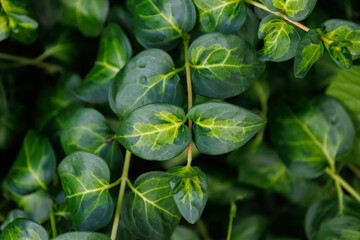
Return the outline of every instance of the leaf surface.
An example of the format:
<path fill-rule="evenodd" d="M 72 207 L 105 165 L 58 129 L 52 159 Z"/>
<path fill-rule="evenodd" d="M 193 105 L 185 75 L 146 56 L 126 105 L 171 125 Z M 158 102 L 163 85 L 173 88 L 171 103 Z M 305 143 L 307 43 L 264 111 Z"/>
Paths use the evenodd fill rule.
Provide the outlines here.
<path fill-rule="evenodd" d="M 271 10 L 277 12 L 281 12 L 285 14 L 288 18 L 295 21 L 299 21 L 303 20 L 309 16 L 314 9 L 314 8 L 316 4 L 317 0 L 265 0 L 265 5 Z"/>
<path fill-rule="evenodd" d="M 19 218 L 29 218 L 29 215 L 25 212 L 19 209 L 13 209 L 15 210 L 11 210 L 7 215 L 5 219 L 1 225 L 0 228 L 1 231 L 3 231 L 7 226 L 8 225 L 16 219 Z"/>
<path fill-rule="evenodd" d="M 47 233 L 45 229 L 40 225 L 30 220 L 22 218 L 17 218 L 19 219 L 16 219 L 11 223 L 2 231 L 0 235 L 0 239 L 5 240 L 21 239 L 22 240 L 48 240 L 49 238 Z"/>
<path fill-rule="evenodd" d="M 107 236 L 101 233 L 91 232 L 70 232 L 61 235 L 53 239 L 54 240 L 93 240 L 109 240 L 111 239 Z"/>
<path fill-rule="evenodd" d="M 331 220 L 327 222 L 322 225 L 317 236 L 316 240 L 332 240 L 334 239 L 343 240 L 358 239 L 360 234 L 360 219 L 353 217 L 344 216 L 342 217 L 338 217 Z"/>
<path fill-rule="evenodd" d="M 349 70 L 352 66 L 352 56 L 350 50 L 349 52 L 349 47 L 353 44 L 349 41 L 345 40 L 340 40 L 332 43 L 328 46 L 328 50 L 329 54 L 333 60 L 334 60 L 337 65 L 346 70 Z"/>

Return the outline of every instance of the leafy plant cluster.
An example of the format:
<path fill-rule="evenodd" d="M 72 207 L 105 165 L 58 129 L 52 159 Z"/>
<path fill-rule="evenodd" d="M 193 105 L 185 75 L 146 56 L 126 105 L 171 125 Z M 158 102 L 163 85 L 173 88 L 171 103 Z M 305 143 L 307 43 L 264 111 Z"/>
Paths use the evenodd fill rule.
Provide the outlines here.
<path fill-rule="evenodd" d="M 145 239 L 200 239 L 198 234 L 208 240 L 212 218 L 230 219 L 219 239 L 242 239 L 281 239 L 285 237 L 306 238 L 311 240 L 358 239 L 360 232 L 360 197 L 359 191 L 360 137 L 360 67 L 355 64 L 360 55 L 360 25 L 352 21 L 327 18 L 310 28 L 302 24 L 316 8 L 317 0 L 129 0 L 120 6 L 105 0 L 80 1 L 74 0 L 29 1 L 25 0 L 0 0 L 0 37 L 6 53 L 0 53 L 2 73 L 0 84 L 0 149 L 11 149 L 26 128 L 26 133 L 14 162 L 2 179 L 3 198 L 0 202 L 1 239 Z M 280 217 L 268 215 L 285 203 L 294 212 L 295 232 L 271 230 Z M 22 94 L 36 98 L 36 106 L 29 111 L 33 122 L 29 127 L 20 128 L 24 111 L 15 98 Z M 54 83 L 42 82 L 34 95 L 21 86 L 39 76 Z M 46 49 L 38 57 L 30 58 L 17 53 L 33 47 Z M 224 205 L 231 208 L 229 216 L 219 214 Z M 205 162 L 217 154 L 215 168 Z M 200 167 L 192 165 L 195 157 L 199 158 Z M 94 65 L 85 64 L 95 58 L 96 48 L 97 56 Z M 275 213 L 282 216 L 287 208 Z M 290 76 L 288 64 L 293 64 Z M 259 212 L 260 206 L 269 209 Z"/>

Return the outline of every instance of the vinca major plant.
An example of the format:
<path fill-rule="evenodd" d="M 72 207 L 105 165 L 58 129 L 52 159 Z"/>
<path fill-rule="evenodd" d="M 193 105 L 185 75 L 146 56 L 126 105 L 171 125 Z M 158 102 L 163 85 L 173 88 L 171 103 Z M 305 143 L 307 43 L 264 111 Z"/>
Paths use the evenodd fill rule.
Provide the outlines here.
<path fill-rule="evenodd" d="M 1 240 L 19 239 L 158 240 L 232 239 L 236 240 L 307 239 L 311 240 L 360 239 L 360 65 L 360 7 L 357 0 L 336 1 L 298 0 L 128 0 L 124 2 L 104 0 L 0 0 L 0 137 L 1 161 L 4 166 L 0 180 L 2 192 L 0 203 Z"/>

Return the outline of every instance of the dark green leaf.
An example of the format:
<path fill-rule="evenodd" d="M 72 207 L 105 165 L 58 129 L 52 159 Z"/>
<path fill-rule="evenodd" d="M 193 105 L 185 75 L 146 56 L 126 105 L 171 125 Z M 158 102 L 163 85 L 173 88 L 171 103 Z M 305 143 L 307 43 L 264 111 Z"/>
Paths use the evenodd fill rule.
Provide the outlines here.
<path fill-rule="evenodd" d="M 22 146 L 16 159 L 13 165 L 9 171 L 2 184 L 2 189 L 12 195 L 24 195 L 39 189 L 47 189 L 47 185 L 51 182 L 55 173 L 56 163 L 55 155 L 52 147 L 48 139 L 38 134 L 32 130 L 29 130 L 24 139 Z"/>
<path fill-rule="evenodd" d="M 180 78 L 175 69 L 173 61 L 169 55 L 162 50 L 156 49 L 150 49 L 142 52 L 129 61 L 129 62 L 116 77 L 110 89 L 110 93 L 109 102 L 112 109 L 120 119 L 124 118 L 128 113 L 135 109 L 148 103 L 161 102 L 171 103 L 177 105 L 181 105 L 183 100 L 183 89 L 180 82 Z"/>
<path fill-rule="evenodd" d="M 100 34 L 102 30 L 105 21 L 109 6 L 109 0 L 94 0 L 90 1 L 74 0 L 60 0 L 60 1 L 64 7 L 62 19 L 65 24 L 75 27 L 82 32 L 85 36 L 94 37 Z"/>
<path fill-rule="evenodd" d="M 36 15 L 36 19 L 39 21 L 40 25 L 45 27 L 48 29 L 54 26 L 59 20 L 61 13 L 62 9 L 60 4 L 58 0 L 30 0 L 31 4 L 35 7 L 34 8 Z"/>
<path fill-rule="evenodd" d="M 109 240 L 111 239 L 107 236 L 101 233 L 91 232 L 70 232 L 61 235 L 53 239 L 54 240 L 93 240 Z"/>
<path fill-rule="evenodd" d="M 210 33 L 202 36 L 196 39 L 191 45 L 189 51 L 189 58 L 191 62 L 192 72 L 192 82 L 195 92 L 203 96 L 214 98 L 228 98 L 240 94 L 250 87 L 254 80 L 258 78 L 265 69 L 265 64 L 256 57 L 256 51 L 251 47 L 249 43 L 235 35 L 227 35 L 220 33 Z"/>
<path fill-rule="evenodd" d="M 233 33 L 239 29 L 244 23 L 246 19 L 247 14 L 246 9 L 244 2 L 240 1 L 226 0 L 225 1 L 219 0 L 194 0 L 194 3 L 198 11 L 198 15 L 200 27 L 201 30 L 205 32 L 214 32 Z"/>
<path fill-rule="evenodd" d="M 303 20 L 309 16 L 313 10 L 316 4 L 317 0 L 265 0 L 264 2 L 269 9 L 276 12 L 280 12 L 284 14 L 290 19 L 295 21 L 299 21 Z"/>
<path fill-rule="evenodd" d="M 295 27 L 291 25 L 281 18 L 274 15 L 269 15 L 262 20 L 260 24 L 258 35 L 259 39 L 264 39 L 264 46 L 259 52 L 260 59 L 264 61 L 270 61 L 279 62 L 288 60 L 294 57 L 296 52 L 297 46 L 300 40 L 300 36 Z"/>
<path fill-rule="evenodd" d="M 48 193 L 41 189 L 25 196 L 20 196 L 22 197 L 17 200 L 16 198 L 15 201 L 17 202 L 18 206 L 22 208 L 25 212 L 29 214 L 30 218 L 35 221 L 40 221 L 45 219 L 49 217 L 50 211 L 50 205 L 51 201 L 50 197 Z"/>
<path fill-rule="evenodd" d="M 193 128 L 194 136 L 194 141 L 200 152 L 212 155 L 224 154 L 234 150 L 242 146 L 248 141 L 263 127 L 265 123 L 264 119 L 252 112 L 241 107 L 227 103 L 219 102 L 208 102 L 192 107 L 188 114 L 190 119 L 194 124 Z"/>
<path fill-rule="evenodd" d="M 108 94 L 111 83 L 116 75 L 129 59 L 132 53 L 131 45 L 127 37 L 121 28 L 117 24 L 111 23 L 108 27 L 104 29 L 100 42 L 97 58 L 95 65 L 87 75 L 81 85 L 79 89 L 76 90 L 76 95 L 81 99 L 87 102 L 94 103 L 104 103 L 108 101 Z"/>
<path fill-rule="evenodd" d="M 258 37 L 258 29 L 260 21 L 259 20 L 254 12 L 249 8 L 247 8 L 247 17 L 245 22 L 243 25 L 236 33 L 238 35 L 249 42 L 252 46 L 257 46 L 258 42 L 259 42 Z"/>
<path fill-rule="evenodd" d="M 354 142 L 354 127 L 350 118 L 343 107 L 335 99 L 325 96 L 319 96 L 310 101 L 305 99 L 298 99 L 295 105 L 291 107 L 281 104 L 273 107 L 272 112 L 269 114 L 272 118 L 270 123 L 272 127 L 270 129 L 273 142 L 277 148 L 282 159 L 289 168 L 295 173 L 302 176 L 310 178 L 316 177 L 322 174 L 327 166 L 331 166 L 335 163 L 336 157 L 342 156 L 351 150 Z"/>
<path fill-rule="evenodd" d="M 201 216 L 206 204 L 208 197 L 208 184 L 207 180 L 206 175 L 199 167 L 176 167 L 167 171 L 175 176 L 170 179 L 171 192 L 174 198 L 176 204 L 179 210 L 182 215 L 189 223 L 194 224 Z"/>
<path fill-rule="evenodd" d="M 342 68 L 346 70 L 349 70 L 352 66 L 352 57 L 351 53 L 348 48 L 353 44 L 349 41 L 345 40 L 340 40 L 332 43 L 328 46 L 328 50 L 329 54 L 334 61 Z"/>
<path fill-rule="evenodd" d="M 159 103 L 155 104 L 149 104 L 139 108 L 130 113 L 121 123 L 117 133 L 117 138 L 124 147 L 139 157 L 149 160 L 168 160 L 182 153 L 188 145 L 191 139 L 191 134 L 187 126 L 183 125 L 187 119 L 183 110 L 183 109 L 177 106 L 163 103 Z"/>
<path fill-rule="evenodd" d="M 19 218 L 29 218 L 29 215 L 25 212 L 21 210 L 17 209 L 10 211 L 1 225 L 0 230 L 2 230 L 3 231 L 7 226 L 8 225 L 16 219 Z"/>
<path fill-rule="evenodd" d="M 159 1 L 155 0 L 131 0 L 132 9 L 131 9 L 134 19 L 135 35 L 138 41 L 146 48 L 159 48 L 167 51 L 176 46 L 184 34 L 190 31 L 194 26 L 196 19 L 196 14 L 194 5 L 192 0 L 184 0 L 180 1 L 176 0 Z"/>
<path fill-rule="evenodd" d="M 129 230 L 138 238 L 145 240 L 166 240 L 170 238 L 181 218 L 181 215 L 178 210 L 174 201 L 169 182 L 172 176 L 171 174 L 162 172 L 148 172 L 138 177 L 135 182 L 133 188 L 131 185 L 132 192 L 126 194 L 122 205 L 121 218 Z"/>
<path fill-rule="evenodd" d="M 323 32 L 319 29 L 312 29 L 304 35 L 299 44 L 297 48 L 295 56 L 294 69 L 295 76 L 299 78 L 304 78 L 312 66 L 321 56 L 324 52 L 324 48 L 321 37 Z"/>
<path fill-rule="evenodd" d="M 175 230 L 173 234 L 170 239 L 171 240 L 200 240 L 200 238 L 195 231 L 187 227 L 186 227 L 179 225 Z"/>
<path fill-rule="evenodd" d="M 358 239 L 360 235 L 360 220 L 357 218 L 345 216 L 343 217 L 338 217 L 331 220 L 322 225 L 317 236 L 316 240 L 332 240 L 336 239 L 339 240 L 343 240 Z"/>
<path fill-rule="evenodd" d="M 15 239 L 18 240 L 22 239 L 27 240 L 27 239 L 32 240 L 48 240 L 49 238 L 47 233 L 45 229 L 40 225 L 30 220 L 22 218 L 17 218 L 19 219 L 16 219 L 6 227 L 4 231 L 0 234 L 0 239 L 3 240 L 11 240 Z"/>
<path fill-rule="evenodd" d="M 93 230 L 95 231 L 105 226 L 111 220 L 114 207 L 112 199 L 109 193 L 110 170 L 105 161 L 93 154 L 85 152 L 74 152 L 66 157 L 59 165 L 58 170 L 65 195 L 67 199 L 74 226 L 78 229 L 83 230 Z"/>
<path fill-rule="evenodd" d="M 232 234 L 232 240 L 260 240 L 265 230 L 268 225 L 268 219 L 262 216 L 257 215 L 253 215 L 248 217 L 244 219 L 239 220 L 235 225 L 234 223 Z"/>

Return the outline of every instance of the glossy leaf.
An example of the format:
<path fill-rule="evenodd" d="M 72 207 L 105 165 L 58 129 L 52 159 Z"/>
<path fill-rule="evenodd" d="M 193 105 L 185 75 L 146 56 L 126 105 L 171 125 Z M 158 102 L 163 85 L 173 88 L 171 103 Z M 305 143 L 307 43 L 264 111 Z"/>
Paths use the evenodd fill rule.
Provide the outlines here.
<path fill-rule="evenodd" d="M 129 230 L 139 239 L 147 240 L 151 240 L 155 239 L 160 240 L 166 240 L 170 238 L 181 218 L 181 215 L 178 210 L 174 201 L 169 182 L 172 176 L 171 174 L 162 172 L 148 172 L 138 177 L 135 182 L 133 187 L 131 187 L 132 192 L 126 194 L 122 206 L 121 217 Z"/>
<path fill-rule="evenodd" d="M 123 31 L 117 24 L 112 23 L 107 27 L 105 28 L 102 34 L 99 47 L 97 58 L 95 65 L 86 76 L 81 85 L 76 91 L 76 95 L 81 99 L 87 102 L 94 103 L 103 103 L 108 101 L 108 94 L 111 83 L 116 75 L 129 59 L 132 53 L 131 45 L 126 35 Z"/>
<path fill-rule="evenodd" d="M 90 1 L 74 0 L 60 0 L 64 8 L 63 12 L 62 21 L 68 25 L 76 28 L 86 36 L 93 37 L 99 35 L 103 28 L 103 27 L 109 7 L 109 0 L 94 0 Z"/>
<path fill-rule="evenodd" d="M 74 226 L 78 229 L 83 230 L 93 230 L 95 231 L 105 226 L 111 220 L 114 207 L 112 199 L 109 193 L 109 187 L 110 175 L 109 168 L 104 160 L 90 153 L 84 152 L 74 152 L 66 157 L 59 165 L 58 170 L 65 195 L 67 199 L 69 208 Z"/>
<path fill-rule="evenodd" d="M 55 238 L 52 239 L 55 240 L 75 240 L 79 239 L 80 240 L 84 239 L 89 240 L 109 240 L 111 239 L 107 236 L 101 233 L 91 232 L 70 232 L 61 235 Z"/>
<path fill-rule="evenodd" d="M 47 233 L 45 229 L 40 225 L 30 220 L 22 218 L 17 218 L 19 219 L 16 219 L 11 223 L 1 232 L 0 237 L 1 240 L 25 239 L 36 240 L 48 240 L 49 238 Z"/>
<path fill-rule="evenodd" d="M 265 120 L 256 114 L 238 106 L 227 103 L 219 102 L 209 102 L 197 105 L 190 109 L 188 115 L 193 124 L 194 141 L 199 151 L 206 154 L 215 155 L 227 153 L 240 147 L 248 141 L 264 126 Z"/>
<path fill-rule="evenodd" d="M 159 48 L 167 51 L 175 47 L 181 39 L 182 35 L 190 31 L 194 26 L 196 19 L 196 14 L 194 5 L 191 0 L 184 0 L 180 1 L 176 0 L 161 1 L 149 0 L 131 0 L 132 8 L 131 10 L 133 15 L 135 32 L 136 39 L 146 48 Z"/>
<path fill-rule="evenodd" d="M 334 164 L 336 158 L 342 156 L 351 150 L 354 142 L 354 127 L 350 118 L 341 104 L 331 97 L 323 96 L 319 96 L 310 101 L 303 99 L 298 99 L 296 104 L 290 108 L 283 104 L 275 106 L 270 114 L 272 118 L 270 122 L 272 128 L 270 129 L 273 142 L 286 165 L 295 173 L 304 177 L 312 178 L 321 175 L 327 166 Z"/>
<path fill-rule="evenodd" d="M 288 23 L 284 20 L 274 15 L 269 15 L 262 20 L 260 24 L 258 35 L 259 39 L 264 39 L 264 46 L 259 52 L 260 59 L 264 61 L 270 61 L 279 62 L 288 60 L 294 57 L 300 38 L 299 34 L 294 26 Z"/>
<path fill-rule="evenodd" d="M 352 66 L 352 57 L 351 53 L 348 48 L 353 44 L 349 41 L 344 40 L 340 40 L 334 42 L 329 45 L 328 50 L 329 54 L 333 60 L 337 63 L 337 65 L 346 70 L 349 70 Z"/>
<path fill-rule="evenodd" d="M 109 102 L 112 109 L 120 119 L 124 118 L 129 112 L 148 103 L 161 102 L 171 103 L 177 105 L 181 105 L 183 100 L 183 88 L 180 82 L 180 78 L 176 70 L 172 59 L 167 53 L 159 49 L 150 49 L 140 53 L 133 58 L 116 77 L 110 89 L 110 93 Z"/>
<path fill-rule="evenodd" d="M 29 215 L 25 212 L 21 210 L 17 209 L 15 209 L 10 211 L 1 225 L 0 230 L 3 231 L 7 226 L 8 225 L 16 219 L 19 218 L 29 218 Z"/>
<path fill-rule="evenodd" d="M 253 82 L 261 75 L 264 70 L 265 66 L 256 56 L 256 51 L 251 47 L 249 43 L 235 35 L 227 35 L 220 33 L 212 33 L 203 35 L 195 40 L 191 45 L 189 51 L 189 58 L 191 62 L 192 72 L 192 82 L 195 92 L 203 96 L 214 98 L 228 98 L 240 94 L 250 87 Z"/>
<path fill-rule="evenodd" d="M 194 0 L 194 3 L 198 11 L 198 20 L 200 25 L 200 29 L 204 32 L 214 32 L 233 33 L 239 29 L 244 23 L 246 19 L 247 14 L 246 8 L 244 2 L 240 1 L 227 0 L 223 1 L 219 0 Z"/>
<path fill-rule="evenodd" d="M 295 21 L 299 21 L 303 20 L 308 17 L 313 10 L 316 4 L 317 0 L 265 0 L 264 2 L 269 9 L 276 12 L 280 12 L 285 14 L 288 18 Z"/>
<path fill-rule="evenodd" d="M 337 239 L 341 240 L 358 239 L 360 234 L 360 219 L 352 217 L 345 216 L 343 217 L 338 217 L 331 220 L 327 222 L 321 227 L 317 236 L 316 240 L 330 240 Z"/>
<path fill-rule="evenodd" d="M 4 180 L 2 184 L 2 187 L 4 191 L 14 195 L 25 195 L 39 189 L 47 189 L 47 185 L 51 182 L 55 173 L 56 163 L 55 155 L 52 147 L 48 139 L 31 130 L 29 130 L 24 139 L 22 146 L 14 163 Z"/>
<path fill-rule="evenodd" d="M 188 145 L 191 139 L 191 134 L 187 126 L 184 125 L 186 118 L 185 114 L 182 108 L 174 105 L 157 103 L 158 104 L 149 104 L 139 108 L 130 113 L 121 123 L 117 133 L 117 138 L 126 149 L 138 156 L 144 159 L 151 160 L 167 160 L 176 156 L 183 152 Z"/>
<path fill-rule="evenodd" d="M 208 197 L 208 184 L 207 180 L 206 175 L 199 167 L 177 167 L 166 171 L 174 176 L 170 179 L 170 184 L 172 192 L 175 202 L 179 210 L 182 215 L 188 222 L 192 224 L 196 223 L 201 216 L 206 204 Z"/>
<path fill-rule="evenodd" d="M 304 35 L 301 40 L 297 48 L 295 56 L 294 69 L 295 76 L 299 78 L 304 78 L 310 69 L 317 61 L 321 57 L 324 52 L 324 48 L 321 37 L 323 32 L 319 29 L 312 29 Z"/>

